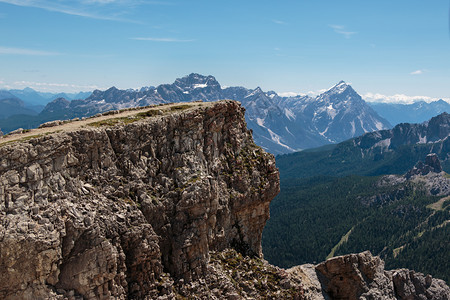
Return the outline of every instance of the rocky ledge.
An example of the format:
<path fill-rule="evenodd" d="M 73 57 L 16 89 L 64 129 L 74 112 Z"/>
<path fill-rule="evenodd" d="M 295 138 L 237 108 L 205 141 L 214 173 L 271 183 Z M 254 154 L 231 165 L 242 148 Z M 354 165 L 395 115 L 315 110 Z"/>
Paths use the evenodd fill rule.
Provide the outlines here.
<path fill-rule="evenodd" d="M 188 282 L 204 276 L 210 256 L 208 252 L 234 248 L 244 255 L 261 256 L 261 233 L 269 214 L 269 203 L 279 191 L 278 173 L 273 156 L 264 152 L 254 144 L 244 118 L 244 109 L 235 101 L 222 101 L 214 104 L 178 105 L 167 114 L 161 112 L 141 114 L 142 118 L 119 123 L 112 121 L 97 123 L 93 120 L 92 126 L 45 135 L 33 139 L 2 145 L 0 151 L 0 293 L 1 299 L 64 297 L 81 296 L 88 299 L 107 298 L 153 298 L 162 293 L 161 282 L 163 274 Z"/>
<path fill-rule="evenodd" d="M 284 270 L 270 265 L 262 259 L 261 234 L 269 215 L 269 203 L 279 191 L 279 176 L 274 157 L 255 145 L 245 123 L 244 110 L 236 101 L 221 101 L 213 103 L 199 103 L 150 108 L 94 119 L 41 128 L 37 136 L 35 132 L 9 137 L 0 144 L 0 299 L 7 299 L 326 299 L 378 299 L 377 295 L 401 299 L 448 299 L 449 289 L 443 282 L 407 271 L 398 271 L 399 276 L 384 271 L 380 260 L 367 254 L 332 259 L 321 265 L 302 269 Z"/>

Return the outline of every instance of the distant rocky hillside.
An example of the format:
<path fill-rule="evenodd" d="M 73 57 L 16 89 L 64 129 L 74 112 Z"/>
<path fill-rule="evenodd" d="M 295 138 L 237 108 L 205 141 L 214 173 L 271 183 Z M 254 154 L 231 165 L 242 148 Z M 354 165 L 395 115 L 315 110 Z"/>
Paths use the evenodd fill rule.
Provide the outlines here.
<path fill-rule="evenodd" d="M 138 90 L 120 90 L 114 87 L 104 91 L 96 90 L 86 99 L 69 101 L 59 98 L 48 104 L 38 117 L 47 121 L 58 119 L 91 116 L 105 111 L 147 105 L 176 102 L 185 102 L 197 100 L 212 101 L 227 99 L 240 101 L 246 109 L 246 118 L 248 126 L 253 130 L 255 142 L 269 152 L 276 154 L 287 153 L 303 149 L 316 147 L 326 144 L 339 142 L 371 131 L 390 128 L 389 122 L 379 116 L 350 86 L 342 81 L 324 93 L 316 97 L 301 96 L 291 97 L 280 97 L 274 91 L 264 92 L 260 88 L 250 89 L 242 87 L 229 87 L 223 88 L 213 76 L 205 76 L 197 74 L 191 74 L 182 78 L 176 79 L 173 84 L 163 84 L 156 87 L 144 87 Z"/>
<path fill-rule="evenodd" d="M 366 253 L 337 258 L 319 265 L 290 270 L 274 267 L 261 259 L 261 237 L 263 228 L 269 216 L 269 203 L 279 191 L 278 171 L 273 157 L 254 144 L 244 118 L 244 111 L 237 102 L 221 101 L 216 103 L 201 103 L 160 106 L 129 112 L 80 121 L 0 139 L 0 298 L 5 299 L 201 299 L 327 299 L 335 297 L 350 299 L 374 298 L 393 299 L 448 299 L 450 291 L 444 281 L 407 270 L 385 271 L 381 260 Z M 77 122 L 88 122 L 82 127 L 77 127 Z M 54 134 L 45 133 L 50 128 Z"/>
<path fill-rule="evenodd" d="M 450 147 L 450 114 L 444 113 L 422 124 L 399 124 L 391 130 L 384 130 L 368 133 L 342 143 L 285 155 L 277 156 L 277 165 L 280 171 L 281 191 L 271 204 L 271 217 L 264 232 L 263 243 L 265 257 L 273 264 L 285 267 L 312 261 L 320 261 L 328 257 L 369 250 L 385 259 L 388 268 L 404 267 L 432 274 L 450 282 L 450 245 L 447 241 L 450 230 L 450 181 L 448 173 L 450 169 L 449 153 Z"/>
<path fill-rule="evenodd" d="M 383 130 L 367 133 L 359 137 L 337 144 L 281 156 L 277 157 L 277 165 L 283 170 L 282 177 L 287 178 L 303 178 L 316 175 L 329 175 L 333 176 L 356 175 L 402 174 L 408 171 L 419 160 L 424 160 L 429 153 L 437 153 L 445 171 L 450 172 L 450 160 L 448 154 L 450 150 L 450 116 L 447 112 L 420 124 L 401 123 L 390 130 Z"/>
<path fill-rule="evenodd" d="M 27 115 L 35 115 L 38 113 L 30 108 L 25 107 L 25 103 L 20 99 L 8 91 L 0 90 L 0 119 L 3 119 L 13 115 L 23 114 Z"/>
<path fill-rule="evenodd" d="M 370 106 L 381 116 L 388 120 L 392 125 L 396 125 L 400 123 L 420 123 L 425 121 L 437 115 L 441 114 L 445 112 L 450 113 L 450 104 L 443 100 L 440 100 L 428 103 L 423 101 L 416 102 L 411 104 L 404 104 L 382 103 L 369 103 Z"/>

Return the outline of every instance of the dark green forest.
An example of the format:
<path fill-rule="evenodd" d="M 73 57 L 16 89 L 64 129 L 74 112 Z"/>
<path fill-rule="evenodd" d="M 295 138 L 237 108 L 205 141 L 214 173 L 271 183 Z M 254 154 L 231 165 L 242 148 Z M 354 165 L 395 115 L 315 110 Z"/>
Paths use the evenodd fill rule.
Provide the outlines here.
<path fill-rule="evenodd" d="M 294 178 L 303 178 L 322 175 L 329 176 L 340 176 L 357 175 L 374 176 L 390 174 L 403 174 L 413 167 L 420 160 L 424 161 L 428 153 L 436 153 L 441 161 L 442 167 L 446 172 L 450 172 L 450 161 L 447 154 L 450 152 L 450 139 L 435 143 L 426 144 L 402 145 L 394 149 L 387 151 L 379 147 L 369 149 L 365 149 L 360 146 L 355 146 L 355 141 L 352 139 L 336 145 L 329 145 L 319 148 L 284 155 L 276 156 L 277 165 L 280 170 L 280 175 L 281 179 Z"/>
<path fill-rule="evenodd" d="M 443 202 L 439 209 L 433 208 L 430 205 L 439 201 L 443 197 L 429 196 L 421 185 L 408 182 L 391 185 L 380 186 L 379 182 L 380 176 L 352 176 L 341 177 L 319 176 L 306 178 L 286 179 L 281 180 L 281 193 L 271 202 L 271 217 L 263 233 L 263 249 L 265 258 L 271 263 L 283 267 L 288 267 L 305 263 L 317 263 L 325 260 L 328 256 L 359 252 L 370 250 L 374 255 L 379 255 L 385 260 L 387 269 L 398 268 L 413 269 L 450 282 L 450 245 L 448 236 L 450 213 L 450 201 Z M 348 239 L 342 239 L 347 233 Z"/>

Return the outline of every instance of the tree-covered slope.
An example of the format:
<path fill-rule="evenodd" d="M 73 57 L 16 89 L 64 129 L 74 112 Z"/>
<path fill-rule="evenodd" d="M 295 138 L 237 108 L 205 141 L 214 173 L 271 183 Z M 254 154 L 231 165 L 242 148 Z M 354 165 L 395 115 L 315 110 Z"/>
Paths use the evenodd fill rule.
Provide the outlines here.
<path fill-rule="evenodd" d="M 283 155 L 277 156 L 277 165 L 280 170 L 280 178 L 302 178 L 320 175 L 332 176 L 363 175 L 373 176 L 387 174 L 403 174 L 413 167 L 417 161 L 424 160 L 428 153 L 437 153 L 445 171 L 450 172 L 450 160 L 448 154 L 450 150 L 450 114 L 444 113 L 422 124 L 399 124 L 391 130 L 383 130 L 369 133 L 336 145 L 319 148 Z"/>
<path fill-rule="evenodd" d="M 434 275 L 450 282 L 450 245 L 447 233 L 450 220 L 449 201 L 441 200 L 450 194 L 450 181 L 440 167 L 432 177 L 423 177 L 417 169 L 409 176 L 403 176 L 420 161 L 425 161 L 430 153 L 435 153 L 435 161 L 440 161 L 444 170 L 450 172 L 450 115 L 444 113 L 422 124 L 400 124 L 392 129 L 369 133 L 333 146 L 329 146 L 276 157 L 281 179 L 281 193 L 271 202 L 271 215 L 263 234 L 263 248 L 265 256 L 271 263 L 285 267 L 311 262 L 319 262 L 330 256 L 369 250 L 385 259 L 388 268 L 403 267 Z"/>
<path fill-rule="evenodd" d="M 271 218 L 268 222 L 263 234 L 263 249 L 265 257 L 270 263 L 284 267 L 288 267 L 305 263 L 318 262 L 332 256 L 369 250 L 375 255 L 379 255 L 386 260 L 387 268 L 396 268 L 403 267 L 426 273 L 450 281 L 450 245 L 445 234 L 448 230 L 447 223 L 450 219 L 449 202 L 439 212 L 429 206 L 443 197 L 428 195 L 424 187 L 420 184 L 407 181 L 383 185 L 379 185 L 380 177 L 347 176 L 342 178 L 320 177 L 301 179 L 287 179 L 281 181 L 281 193 L 271 203 Z"/>

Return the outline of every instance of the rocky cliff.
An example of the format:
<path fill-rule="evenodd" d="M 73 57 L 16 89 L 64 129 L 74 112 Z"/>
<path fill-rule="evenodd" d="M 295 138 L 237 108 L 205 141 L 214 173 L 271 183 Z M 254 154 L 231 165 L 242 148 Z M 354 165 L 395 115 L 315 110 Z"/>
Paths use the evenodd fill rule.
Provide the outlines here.
<path fill-rule="evenodd" d="M 168 299 L 203 298 L 215 299 L 268 298 L 274 299 L 287 298 L 298 299 L 311 297 L 306 282 L 315 281 L 320 286 L 314 276 L 309 279 L 270 265 L 261 258 L 261 234 L 269 215 L 269 203 L 279 191 L 279 175 L 272 155 L 266 153 L 253 143 L 251 133 L 246 127 L 243 108 L 235 101 L 221 101 L 214 103 L 196 103 L 148 108 L 68 123 L 54 127 L 46 127 L 27 133 L 4 137 L 0 141 L 0 299 Z M 328 290 L 324 286 L 320 297 L 327 297 Z M 435 282 L 430 277 L 425 283 Z"/>
<path fill-rule="evenodd" d="M 212 105 L 199 103 L 196 107 L 178 106 L 169 114 L 151 116 L 125 125 L 110 126 L 95 122 L 86 128 L 46 135 L 26 141 L 7 144 L 0 147 L 0 207 L 1 215 L 0 238 L 0 298 L 45 298 L 52 293 L 81 295 L 86 298 L 122 297 L 141 298 L 158 294 L 157 285 L 165 271 L 175 278 L 190 281 L 205 274 L 210 251 L 232 247 L 247 255 L 261 256 L 261 236 L 264 225 L 269 216 L 269 203 L 278 192 L 278 174 L 273 157 L 254 145 L 251 134 L 246 127 L 243 110 L 237 102 L 225 101 Z"/>

